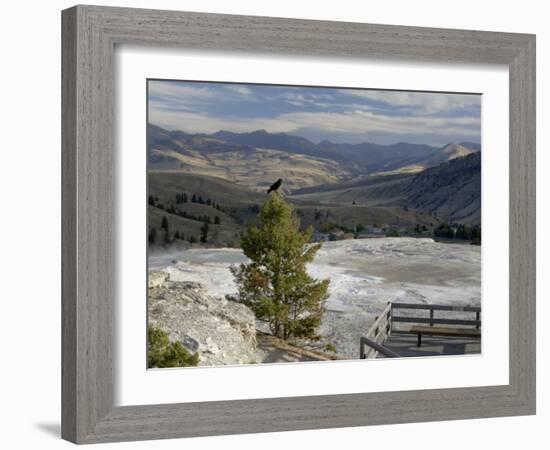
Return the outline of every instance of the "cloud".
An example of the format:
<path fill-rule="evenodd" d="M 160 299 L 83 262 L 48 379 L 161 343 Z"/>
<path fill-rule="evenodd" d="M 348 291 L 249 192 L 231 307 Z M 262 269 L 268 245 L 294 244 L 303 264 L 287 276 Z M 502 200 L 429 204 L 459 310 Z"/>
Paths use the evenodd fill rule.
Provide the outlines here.
<path fill-rule="evenodd" d="M 273 118 L 225 118 L 213 117 L 206 114 L 184 112 L 176 114 L 156 110 L 150 113 L 150 122 L 169 129 L 178 129 L 191 133 L 212 133 L 222 129 L 235 132 L 246 132 L 261 129 L 274 133 L 282 132 L 299 134 L 300 130 L 308 129 L 310 135 L 313 130 L 322 130 L 324 134 L 331 132 L 335 134 L 337 139 L 341 141 L 345 135 L 363 136 L 363 141 L 368 141 L 371 135 L 377 133 L 400 135 L 428 135 L 445 137 L 451 135 L 461 135 L 465 138 L 477 138 L 479 134 L 479 121 L 474 118 L 467 117 L 455 119 L 444 118 L 408 117 L 395 117 L 379 115 L 371 112 L 357 111 L 346 113 L 316 112 L 298 112 L 283 114 Z M 441 142 L 447 142 L 445 138 Z"/>
<path fill-rule="evenodd" d="M 253 91 L 250 89 L 244 86 L 240 85 L 233 85 L 229 84 L 225 86 L 225 89 L 229 91 L 240 95 L 248 98 L 252 98 L 253 96 Z"/>
<path fill-rule="evenodd" d="M 212 133 L 222 129 L 237 132 L 246 132 L 263 129 L 273 133 L 281 132 L 297 134 L 313 140 L 329 139 L 338 142 L 391 141 L 412 140 L 429 144 L 444 144 L 453 140 L 480 140 L 481 102 L 478 95 L 340 89 L 208 83 L 172 82 L 157 81 L 149 83 L 149 120 L 156 125 L 173 130 L 178 129 L 191 133 Z"/>
<path fill-rule="evenodd" d="M 471 107 L 476 108 L 480 106 L 480 96 L 472 94 L 429 93 L 423 92 L 389 91 L 361 90 L 350 90 L 344 89 L 338 91 L 344 95 L 363 99 L 372 102 L 378 102 L 390 107 L 399 108 L 414 109 L 418 113 L 429 115 L 460 109 Z"/>
<path fill-rule="evenodd" d="M 169 111 L 154 110 L 149 112 L 149 121 L 154 124 L 170 130 L 181 130 L 190 133 L 206 133 L 210 134 L 222 130 L 237 132 L 247 132 L 262 129 L 274 133 L 297 131 L 296 123 L 280 117 L 264 119 L 260 118 L 240 118 L 236 117 L 231 119 L 210 116 L 204 113 L 188 112 L 183 112 L 176 114 Z"/>
<path fill-rule="evenodd" d="M 192 100 L 208 100 L 215 97 L 215 92 L 207 86 L 188 84 L 180 82 L 155 81 L 153 80 L 148 82 L 148 93 L 150 98 L 162 99 L 165 101 L 179 101 L 177 102 Z"/>

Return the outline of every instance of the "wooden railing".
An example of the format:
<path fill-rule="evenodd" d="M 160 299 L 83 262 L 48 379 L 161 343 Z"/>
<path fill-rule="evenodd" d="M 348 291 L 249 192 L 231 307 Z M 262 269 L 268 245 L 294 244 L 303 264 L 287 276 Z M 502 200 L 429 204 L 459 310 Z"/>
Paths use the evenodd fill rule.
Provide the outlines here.
<path fill-rule="evenodd" d="M 481 308 L 474 306 L 458 306 L 427 304 L 420 304 L 398 303 L 388 302 L 386 307 L 380 315 L 376 317 L 373 324 L 365 336 L 360 338 L 360 359 L 366 359 L 375 358 L 381 355 L 385 357 L 396 357 L 401 356 L 383 345 L 391 335 L 394 330 L 394 323 L 417 323 L 428 324 L 432 326 L 436 324 L 453 325 L 472 326 L 478 329 L 481 327 Z M 454 312 L 475 313 L 475 319 L 459 319 L 435 317 L 436 311 Z M 422 310 L 429 311 L 429 317 L 401 316 L 395 312 L 399 310 Z M 407 330 L 397 330 L 401 333 L 407 333 Z"/>
<path fill-rule="evenodd" d="M 473 326 L 479 329 L 481 325 L 481 308 L 474 306 L 455 306 L 447 305 L 425 304 L 391 303 L 392 309 L 391 317 L 392 327 L 394 323 L 420 323 L 432 325 L 437 324 L 454 325 Z M 435 318 L 435 311 L 469 312 L 475 313 L 475 319 L 463 319 L 441 318 Z M 395 311 L 397 310 L 425 310 L 429 311 L 429 317 L 399 316 Z"/>
<path fill-rule="evenodd" d="M 360 337 L 360 359 L 367 359 L 376 358 L 381 353 L 384 357 L 400 357 L 401 355 L 382 345 L 365 337 Z M 366 351 L 366 347 L 370 348 Z"/>
<path fill-rule="evenodd" d="M 375 318 L 375 321 L 365 336 L 360 339 L 360 358 L 363 359 L 376 358 L 380 352 L 385 356 L 389 355 L 390 350 L 383 347 L 383 342 L 391 335 L 392 319 L 392 303 L 388 301 L 387 305 L 381 314 Z M 384 354 L 385 350 L 387 350 L 388 355 Z M 393 356 L 400 356 L 396 354 Z"/>

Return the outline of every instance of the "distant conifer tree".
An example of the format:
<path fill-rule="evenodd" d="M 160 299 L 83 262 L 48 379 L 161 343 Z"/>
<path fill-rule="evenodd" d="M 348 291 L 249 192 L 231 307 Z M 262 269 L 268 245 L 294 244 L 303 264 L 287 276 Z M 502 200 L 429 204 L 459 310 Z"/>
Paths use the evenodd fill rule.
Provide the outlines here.
<path fill-rule="evenodd" d="M 168 231 L 169 230 L 169 226 L 168 221 L 166 216 L 163 216 L 161 224 L 161 228 L 162 228 L 166 231 Z"/>
<path fill-rule="evenodd" d="M 207 222 L 205 222 L 203 226 L 200 229 L 201 234 L 200 235 L 200 242 L 203 243 L 207 243 L 208 240 L 209 226 Z"/>

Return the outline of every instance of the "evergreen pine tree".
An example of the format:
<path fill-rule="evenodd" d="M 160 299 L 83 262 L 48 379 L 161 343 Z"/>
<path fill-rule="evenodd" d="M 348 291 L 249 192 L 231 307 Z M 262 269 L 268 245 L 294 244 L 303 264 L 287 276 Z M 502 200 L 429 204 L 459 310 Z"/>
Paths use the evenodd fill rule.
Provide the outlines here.
<path fill-rule="evenodd" d="M 200 235 L 200 242 L 202 243 L 206 243 L 208 239 L 209 226 L 207 222 L 205 222 L 203 226 L 200 229 L 201 234 Z"/>
<path fill-rule="evenodd" d="M 258 225 L 249 227 L 246 233 L 242 236 L 241 245 L 245 255 L 252 261 L 231 269 L 239 290 L 240 300 L 252 309 L 258 318 L 267 321 L 273 334 L 278 337 L 286 340 L 293 337 L 314 339 L 318 337 L 316 331 L 320 324 L 325 312 L 325 302 L 328 297 L 329 279 L 317 280 L 308 275 L 305 265 L 312 261 L 322 244 L 308 244 L 313 231 L 311 227 L 303 231 L 299 230 L 299 221 L 293 213 L 293 208 L 276 193 L 272 193 L 260 210 Z"/>
<path fill-rule="evenodd" d="M 162 228 L 166 231 L 170 230 L 169 229 L 168 221 L 166 216 L 163 216 L 161 224 L 161 228 Z"/>

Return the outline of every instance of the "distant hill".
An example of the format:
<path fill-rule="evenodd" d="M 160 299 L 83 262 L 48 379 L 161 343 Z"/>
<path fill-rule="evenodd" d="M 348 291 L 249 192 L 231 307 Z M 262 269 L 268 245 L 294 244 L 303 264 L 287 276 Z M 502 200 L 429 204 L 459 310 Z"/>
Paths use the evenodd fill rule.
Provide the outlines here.
<path fill-rule="evenodd" d="M 293 192 L 295 198 L 304 201 L 332 204 L 355 202 L 356 205 L 362 205 L 383 207 L 400 206 L 427 211 L 435 215 L 442 221 L 463 223 L 473 225 L 481 224 L 481 153 L 475 152 L 448 161 L 415 174 L 401 174 L 369 176 L 345 183 L 304 188 Z"/>
<path fill-rule="evenodd" d="M 433 146 L 405 143 L 399 143 L 387 146 L 370 143 L 353 144 L 341 143 L 334 143 L 327 141 L 315 144 L 304 138 L 283 133 L 269 133 L 264 130 L 260 130 L 249 133 L 234 133 L 222 131 L 212 135 L 218 138 L 223 139 L 228 143 L 280 150 L 333 160 L 338 162 L 347 171 L 354 174 L 396 169 L 403 166 L 412 164 L 421 159 L 427 158 L 439 149 Z"/>
<path fill-rule="evenodd" d="M 248 133 L 235 133 L 224 131 L 218 132 L 212 135 L 229 143 L 281 150 L 330 159 L 340 162 L 348 171 L 366 173 L 396 171 L 419 171 L 425 168 L 434 166 L 446 161 L 481 150 L 480 144 L 465 142 L 458 144 L 450 143 L 440 148 L 428 145 L 403 142 L 390 145 L 381 145 L 367 142 L 358 144 L 336 143 L 325 141 L 315 144 L 304 138 L 283 133 L 269 133 L 264 130 L 260 130 Z"/>
<path fill-rule="evenodd" d="M 154 170 L 178 170 L 215 176 L 263 189 L 267 182 L 264 178 L 277 178 L 281 176 L 287 180 L 286 187 L 293 189 L 326 183 L 340 182 L 360 175 L 376 173 L 412 173 L 479 150 L 480 146 L 474 143 L 449 144 L 441 148 L 428 145 L 414 144 L 403 142 L 390 145 L 382 145 L 365 142 L 358 144 L 334 143 L 327 141 L 316 144 L 304 138 L 284 133 L 269 133 L 264 130 L 242 133 L 220 131 L 211 135 L 201 134 L 190 134 L 180 131 L 170 131 L 149 124 L 149 167 Z"/>
<path fill-rule="evenodd" d="M 478 151 L 452 160 L 436 167 L 429 168 L 415 176 L 411 181 L 408 188 L 408 194 L 402 202 L 414 208 L 429 210 L 448 221 L 479 225 L 481 221 L 481 155 Z"/>
<path fill-rule="evenodd" d="M 279 178 L 284 178 L 285 182 L 283 189 L 288 191 L 297 188 L 327 183 L 335 183 L 349 177 L 350 173 L 338 161 L 277 149 L 272 149 L 238 143 L 229 143 L 217 137 L 202 135 L 192 135 L 179 131 L 169 131 L 150 125 L 149 130 L 149 169 L 174 171 L 218 177 L 263 191 Z"/>
<path fill-rule="evenodd" d="M 425 168 L 436 166 L 444 162 L 471 154 L 477 151 L 460 144 L 450 143 L 445 146 L 437 151 L 432 153 L 429 157 L 417 163 Z"/>
<path fill-rule="evenodd" d="M 259 130 L 247 133 L 235 133 L 223 130 L 213 134 L 214 137 L 221 139 L 229 143 L 252 146 L 262 148 L 274 149 L 290 151 L 295 153 L 310 154 L 314 153 L 315 144 L 304 138 L 283 133 L 269 133 L 264 130 Z"/>
<path fill-rule="evenodd" d="M 480 143 L 470 142 L 460 142 L 459 144 L 463 146 L 479 152 L 480 150 L 481 152 L 481 145 Z"/>

